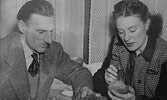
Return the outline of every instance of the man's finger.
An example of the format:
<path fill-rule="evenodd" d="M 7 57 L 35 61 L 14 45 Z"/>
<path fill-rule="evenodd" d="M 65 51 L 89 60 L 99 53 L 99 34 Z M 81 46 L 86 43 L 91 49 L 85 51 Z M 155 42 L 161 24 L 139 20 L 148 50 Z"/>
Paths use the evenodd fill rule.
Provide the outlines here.
<path fill-rule="evenodd" d="M 85 90 L 83 90 L 81 94 L 81 98 L 87 97 L 85 96 L 89 93 Z"/>
<path fill-rule="evenodd" d="M 88 95 L 93 94 L 93 91 L 87 87 L 81 87 L 80 90 L 80 98 L 83 98 L 87 96 Z"/>

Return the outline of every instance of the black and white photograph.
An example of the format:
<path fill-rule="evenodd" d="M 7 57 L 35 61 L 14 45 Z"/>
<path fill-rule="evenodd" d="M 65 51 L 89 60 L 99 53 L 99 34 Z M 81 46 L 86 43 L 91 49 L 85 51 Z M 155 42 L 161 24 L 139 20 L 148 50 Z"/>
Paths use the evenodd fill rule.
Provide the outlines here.
<path fill-rule="evenodd" d="M 167 100 L 167 27 L 167 0 L 0 0 L 0 100 Z"/>

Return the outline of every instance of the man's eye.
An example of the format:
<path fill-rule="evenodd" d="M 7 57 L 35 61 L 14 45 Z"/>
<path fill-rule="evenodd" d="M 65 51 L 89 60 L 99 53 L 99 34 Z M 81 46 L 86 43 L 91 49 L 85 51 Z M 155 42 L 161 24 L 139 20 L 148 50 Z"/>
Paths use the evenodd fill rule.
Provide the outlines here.
<path fill-rule="evenodd" d="M 43 31 L 38 31 L 39 34 L 43 34 L 45 32 Z"/>

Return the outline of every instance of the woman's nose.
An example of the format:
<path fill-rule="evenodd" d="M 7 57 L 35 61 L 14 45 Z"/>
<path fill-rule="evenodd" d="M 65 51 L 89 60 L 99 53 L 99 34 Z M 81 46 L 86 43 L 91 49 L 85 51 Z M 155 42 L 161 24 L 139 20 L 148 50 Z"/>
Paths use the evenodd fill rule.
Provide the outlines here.
<path fill-rule="evenodd" d="M 130 40 L 130 37 L 128 33 L 126 32 L 124 36 L 124 41 L 126 42 Z"/>

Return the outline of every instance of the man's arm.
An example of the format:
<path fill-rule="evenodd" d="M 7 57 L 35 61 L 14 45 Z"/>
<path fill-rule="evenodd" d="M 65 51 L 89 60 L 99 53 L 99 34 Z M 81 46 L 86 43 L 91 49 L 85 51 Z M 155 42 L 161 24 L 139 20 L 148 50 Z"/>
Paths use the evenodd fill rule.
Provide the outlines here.
<path fill-rule="evenodd" d="M 52 46 L 55 46 L 50 48 L 54 49 L 56 50 L 53 50 L 55 53 L 54 57 L 56 61 L 54 63 L 56 62 L 57 66 L 56 70 L 55 75 L 56 78 L 63 81 L 64 83 L 72 85 L 74 91 L 78 91 L 78 89 L 85 86 L 92 90 L 93 90 L 93 86 L 92 75 L 88 69 L 82 66 L 82 64 L 77 63 L 74 61 L 70 59 L 69 55 L 65 52 L 64 53 L 63 47 L 58 43 L 56 43 Z"/>

